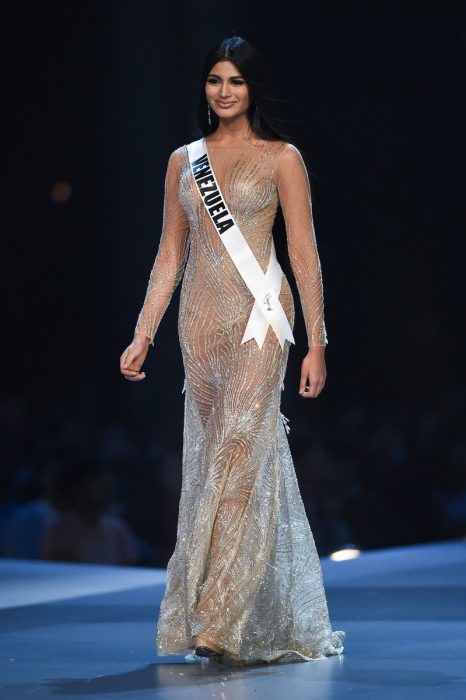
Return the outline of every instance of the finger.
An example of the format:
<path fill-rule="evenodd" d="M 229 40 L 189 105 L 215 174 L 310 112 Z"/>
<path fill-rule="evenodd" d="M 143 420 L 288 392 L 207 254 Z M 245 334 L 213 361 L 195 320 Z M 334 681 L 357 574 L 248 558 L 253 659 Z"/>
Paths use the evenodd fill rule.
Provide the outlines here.
<path fill-rule="evenodd" d="M 300 389 L 299 393 L 305 398 L 314 398 L 318 395 L 319 391 L 319 381 L 311 378 L 310 374 L 306 375 L 306 380 L 303 385 L 302 379 L 301 382 Z"/>
<path fill-rule="evenodd" d="M 130 359 L 130 353 L 126 349 L 122 354 L 120 358 L 120 367 L 121 369 L 126 368 L 131 364 Z"/>
<path fill-rule="evenodd" d="M 134 366 L 136 365 L 131 366 L 132 364 L 129 360 L 128 358 L 125 358 L 121 360 L 120 365 L 120 369 L 122 372 L 135 371 L 139 371 L 140 367 Z"/>
<path fill-rule="evenodd" d="M 128 353 L 125 357 L 123 363 L 123 367 L 126 368 L 131 369 L 131 366 L 133 362 L 133 355 L 132 353 Z"/>
<path fill-rule="evenodd" d="M 126 351 L 122 354 L 120 362 L 120 369 L 123 371 L 130 370 L 134 370 L 139 371 L 141 367 L 136 365 L 134 361 L 136 355 L 137 354 L 127 348 Z"/>
<path fill-rule="evenodd" d="M 308 373 L 306 370 L 302 370 L 301 373 L 299 391 L 300 394 L 304 394 L 304 391 L 308 381 Z"/>
<path fill-rule="evenodd" d="M 130 381 L 140 381 L 144 379 L 145 379 L 146 376 L 144 372 L 135 376 L 129 377 L 124 377 Z"/>
<path fill-rule="evenodd" d="M 125 375 L 126 376 L 134 376 L 140 373 L 141 367 L 136 365 L 130 366 L 130 362 L 126 362 L 122 365 L 121 369 L 121 373 Z"/>
<path fill-rule="evenodd" d="M 320 379 L 316 379 L 318 380 L 313 381 L 311 385 L 310 390 L 307 394 L 305 394 L 306 398 L 315 398 L 319 395 L 322 388 L 322 384 Z"/>
<path fill-rule="evenodd" d="M 128 368 L 123 368 L 122 371 L 123 374 L 127 374 L 129 376 L 133 376 L 140 373 L 140 368 L 134 367 L 126 367 Z"/>

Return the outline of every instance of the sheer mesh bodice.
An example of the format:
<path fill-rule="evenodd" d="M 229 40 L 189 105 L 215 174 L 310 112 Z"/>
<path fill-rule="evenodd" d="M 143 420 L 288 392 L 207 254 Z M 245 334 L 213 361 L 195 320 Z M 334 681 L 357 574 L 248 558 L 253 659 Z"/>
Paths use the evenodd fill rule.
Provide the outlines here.
<path fill-rule="evenodd" d="M 282 351 L 271 325 L 261 350 L 254 339 L 240 344 L 254 300 L 215 230 L 199 194 L 191 172 L 185 145 L 170 154 L 166 176 L 162 236 L 135 331 L 145 334 L 152 343 L 177 283 L 182 279 L 178 327 L 185 374 L 185 402 L 182 483 L 175 550 L 167 566 L 167 584 L 158 619 L 157 644 L 159 655 L 192 651 L 194 634 L 225 649 L 225 657 L 243 663 L 317 658 L 343 652 L 344 631 L 332 632 L 317 551 L 301 497 L 288 444 L 286 420 L 279 408 L 289 349 L 288 339 Z M 207 142 L 210 159 L 225 201 L 265 273 L 271 253 L 273 223 L 279 202 L 284 214 L 290 260 L 298 288 L 310 346 L 327 344 L 321 270 L 313 224 L 310 186 L 306 168 L 298 148 L 282 141 L 250 143 L 232 149 Z M 292 329 L 296 316 L 289 282 L 284 275 L 279 297 Z"/>

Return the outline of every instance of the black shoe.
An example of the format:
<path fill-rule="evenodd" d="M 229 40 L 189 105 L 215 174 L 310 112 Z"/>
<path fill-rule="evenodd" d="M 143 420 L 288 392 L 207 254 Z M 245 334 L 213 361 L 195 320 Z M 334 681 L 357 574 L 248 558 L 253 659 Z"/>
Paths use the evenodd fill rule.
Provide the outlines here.
<path fill-rule="evenodd" d="M 195 654 L 198 656 L 206 657 L 211 658 L 216 658 L 220 656 L 220 652 L 218 652 L 206 646 L 196 646 L 195 649 Z"/>

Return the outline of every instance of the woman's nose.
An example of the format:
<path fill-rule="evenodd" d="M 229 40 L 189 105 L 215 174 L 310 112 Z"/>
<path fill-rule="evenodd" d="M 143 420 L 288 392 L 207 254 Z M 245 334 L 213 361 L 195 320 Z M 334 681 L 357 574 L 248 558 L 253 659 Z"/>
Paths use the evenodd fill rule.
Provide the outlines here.
<path fill-rule="evenodd" d="M 230 92 L 229 84 L 227 83 L 222 83 L 220 89 L 220 95 L 222 98 L 227 97 L 229 96 Z"/>

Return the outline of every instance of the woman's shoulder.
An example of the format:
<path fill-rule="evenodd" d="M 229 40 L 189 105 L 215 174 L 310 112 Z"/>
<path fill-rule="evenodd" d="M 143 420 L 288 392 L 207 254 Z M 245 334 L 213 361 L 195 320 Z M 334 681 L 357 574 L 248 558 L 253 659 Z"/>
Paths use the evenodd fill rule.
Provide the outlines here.
<path fill-rule="evenodd" d="M 289 148 L 295 148 L 291 143 L 285 140 L 281 139 L 259 139 L 252 144 L 257 146 L 257 147 L 266 149 L 278 154 L 284 152 Z"/>
<path fill-rule="evenodd" d="M 291 142 L 285 141 L 280 141 L 281 146 L 280 151 L 280 158 L 283 159 L 288 160 L 292 162 L 296 160 L 296 158 L 302 157 L 301 151 L 296 145 Z"/>
<path fill-rule="evenodd" d="M 187 149 L 187 145 L 183 144 L 173 149 L 170 153 L 169 157 L 172 158 L 178 159 L 180 158 L 186 153 Z"/>
<path fill-rule="evenodd" d="M 271 140 L 261 139 L 257 139 L 250 144 L 252 152 L 256 149 L 268 154 L 276 164 L 286 168 L 303 163 L 303 156 L 300 149 L 291 142 L 281 139 Z M 189 165 L 188 150 L 188 144 L 182 144 L 172 150 L 169 156 L 169 161 L 179 166 Z"/>
<path fill-rule="evenodd" d="M 302 157 L 299 149 L 292 143 L 283 139 L 266 140 L 262 139 L 253 144 L 257 147 L 257 152 L 262 152 L 267 155 L 268 161 L 273 163 L 273 167 L 276 168 L 278 163 L 291 164 L 289 165 L 297 164 Z M 250 149 L 254 152 L 254 147 Z"/>
<path fill-rule="evenodd" d="M 249 145 L 259 148 L 273 149 L 278 151 L 285 147 L 297 150 L 295 146 L 291 143 L 281 139 L 266 139 L 258 137 L 254 137 L 253 139 L 248 141 Z M 184 144 L 179 146 L 172 150 L 171 155 L 176 154 L 182 155 L 186 152 L 190 141 Z M 209 144 L 212 145 L 212 142 L 209 139 Z M 216 145 L 214 140 L 213 145 Z"/>
<path fill-rule="evenodd" d="M 281 147 L 277 153 L 277 157 L 275 161 L 275 168 L 279 173 L 282 172 L 284 173 L 298 167 L 299 168 L 306 167 L 305 156 L 299 147 L 292 143 L 287 141 L 283 141 Z"/>
<path fill-rule="evenodd" d="M 169 152 L 167 164 L 167 169 L 171 172 L 175 171 L 177 175 L 180 175 L 182 169 L 187 162 L 187 149 L 186 145 L 182 145 L 175 148 Z"/>

